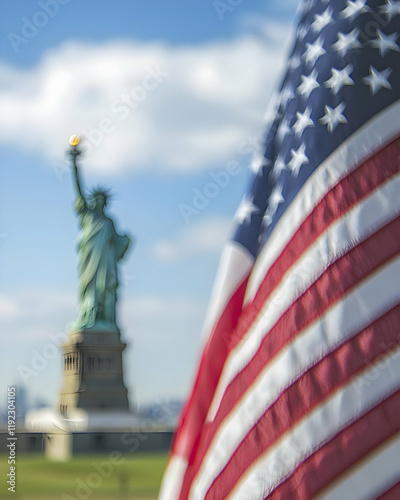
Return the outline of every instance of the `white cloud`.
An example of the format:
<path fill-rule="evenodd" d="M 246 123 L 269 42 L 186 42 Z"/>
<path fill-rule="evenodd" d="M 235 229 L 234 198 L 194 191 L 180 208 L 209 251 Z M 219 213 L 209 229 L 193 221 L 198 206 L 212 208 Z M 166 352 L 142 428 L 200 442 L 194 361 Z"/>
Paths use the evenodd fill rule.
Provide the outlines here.
<path fill-rule="evenodd" d="M 115 173 L 152 167 L 172 171 L 191 171 L 213 165 L 231 156 L 240 141 L 257 132 L 275 80 L 280 74 L 289 27 L 267 24 L 265 30 L 269 35 L 242 35 L 231 41 L 221 41 L 195 46 L 174 46 L 158 43 L 116 41 L 101 45 L 68 42 L 47 53 L 35 67 L 23 70 L 0 64 L 0 140 L 26 149 L 40 151 L 50 162 L 62 159 L 68 138 L 74 133 L 84 131 L 93 139 L 103 120 L 103 127 L 114 132 L 102 133 L 104 138 L 85 158 L 85 168 Z M 136 108 L 130 110 L 127 98 Z"/>
<path fill-rule="evenodd" d="M 0 293 L 0 327 L 1 331 L 8 332 L 8 336 L 3 340 L 3 345 L 8 344 L 33 344 L 46 339 L 46 333 L 63 331 L 69 322 L 72 322 L 76 314 L 77 298 L 74 293 L 38 287 L 38 288 L 23 289 L 6 295 Z"/>
<path fill-rule="evenodd" d="M 232 228 L 232 219 L 228 219 L 220 217 L 216 217 L 194 225 L 190 225 L 184 228 L 178 236 L 172 240 L 162 240 L 154 244 L 153 249 L 154 256 L 159 260 L 168 262 L 175 261 L 194 254 L 220 254 L 224 244 L 230 235 Z"/>
<path fill-rule="evenodd" d="M 15 319 L 18 315 L 18 309 L 17 304 L 13 300 L 8 297 L 2 296 L 0 296 L 0 317 L 4 320 L 11 320 Z"/>

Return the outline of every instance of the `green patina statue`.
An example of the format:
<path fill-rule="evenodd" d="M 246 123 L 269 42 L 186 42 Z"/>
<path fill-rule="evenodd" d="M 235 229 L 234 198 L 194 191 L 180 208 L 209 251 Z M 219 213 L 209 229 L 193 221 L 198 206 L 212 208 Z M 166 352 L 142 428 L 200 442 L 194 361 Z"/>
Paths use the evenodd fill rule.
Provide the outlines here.
<path fill-rule="evenodd" d="M 80 265 L 80 303 L 78 320 L 73 326 L 73 330 L 82 331 L 93 327 L 110 330 L 118 330 L 116 322 L 116 308 L 118 281 L 118 272 L 117 263 L 125 254 L 131 241 L 128 235 L 121 236 L 117 234 L 113 222 L 104 212 L 109 197 L 107 190 L 97 189 L 92 191 L 89 198 L 85 198 L 82 191 L 77 159 L 81 153 L 78 148 L 79 140 L 78 136 L 73 136 L 70 141 L 71 146 L 69 153 L 72 160 L 72 166 L 77 192 L 77 197 L 75 201 L 75 209 L 78 215 L 81 229 L 78 241 L 78 250 Z"/>

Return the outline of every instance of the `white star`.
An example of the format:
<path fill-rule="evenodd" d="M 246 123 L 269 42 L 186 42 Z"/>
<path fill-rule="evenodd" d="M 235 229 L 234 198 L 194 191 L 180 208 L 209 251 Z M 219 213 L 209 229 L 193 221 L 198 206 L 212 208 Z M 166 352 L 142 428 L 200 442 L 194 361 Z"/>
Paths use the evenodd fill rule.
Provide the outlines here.
<path fill-rule="evenodd" d="M 323 43 L 320 36 L 316 41 L 312 44 L 307 43 L 306 45 L 307 49 L 305 51 L 303 55 L 303 57 L 305 57 L 307 63 L 312 62 L 310 63 L 314 66 L 318 58 L 322 55 L 326 53 L 325 49 L 323 47 Z"/>
<path fill-rule="evenodd" d="M 307 35 L 308 31 L 308 27 L 303 24 L 298 28 L 297 33 L 297 37 L 299 41 L 303 40 L 306 35 Z"/>
<path fill-rule="evenodd" d="M 389 35 L 386 35 L 379 30 L 376 32 L 378 33 L 377 38 L 371 41 L 371 45 L 379 49 L 382 57 L 390 50 L 399 51 L 399 45 L 394 41 L 398 39 L 399 34 L 395 32 Z"/>
<path fill-rule="evenodd" d="M 361 47 L 361 43 L 358 40 L 359 31 L 357 27 L 350 32 L 350 33 L 346 35 L 340 32 L 338 34 L 338 39 L 336 43 L 332 45 L 335 51 L 340 52 L 341 55 L 344 56 L 352 49 Z"/>
<path fill-rule="evenodd" d="M 301 60 L 299 55 L 297 54 L 291 57 L 288 62 L 288 67 L 291 69 L 296 69 L 301 66 Z"/>
<path fill-rule="evenodd" d="M 347 18 L 352 18 L 353 16 L 357 16 L 364 12 L 366 12 L 370 10 L 369 6 L 364 5 L 366 4 L 366 0 L 354 0 L 356 1 L 347 0 L 347 7 L 341 12 L 344 17 Z"/>
<path fill-rule="evenodd" d="M 263 222 L 268 226 L 272 221 L 273 216 L 278 208 L 279 204 L 285 201 L 282 195 L 283 185 L 276 185 L 269 198 L 268 203 L 268 207 L 263 218 Z"/>
<path fill-rule="evenodd" d="M 282 171 L 286 169 L 286 165 L 284 161 L 282 156 L 278 156 L 276 160 L 273 168 L 272 173 L 274 177 L 275 178 L 279 177 Z"/>
<path fill-rule="evenodd" d="M 292 86 L 286 85 L 288 86 L 285 86 L 280 95 L 280 104 L 285 108 L 288 102 L 294 98 L 295 96 L 294 91 Z"/>
<path fill-rule="evenodd" d="M 301 75 L 302 83 L 298 86 L 297 90 L 300 94 L 304 96 L 308 99 L 312 91 L 316 88 L 320 86 L 318 82 L 317 81 L 317 73 L 315 69 L 314 69 L 310 75 L 308 76 Z"/>
<path fill-rule="evenodd" d="M 308 12 L 312 6 L 313 2 L 313 0 L 303 0 L 303 2 L 300 2 L 298 9 L 298 12 L 300 15 Z"/>
<path fill-rule="evenodd" d="M 392 71 L 389 67 L 381 72 L 377 71 L 373 66 L 370 66 L 370 75 L 363 78 L 363 81 L 370 86 L 371 93 L 374 95 L 383 87 L 390 90 L 392 89 L 392 87 L 388 80 L 389 77 Z"/>
<path fill-rule="evenodd" d="M 269 207 L 271 206 L 275 207 L 275 211 L 279 204 L 285 201 L 283 196 L 282 195 L 283 186 L 281 185 L 276 185 L 269 198 L 268 203 Z"/>
<path fill-rule="evenodd" d="M 288 165 L 293 174 L 293 175 L 297 176 L 302 165 L 305 164 L 309 163 L 309 159 L 308 158 L 305 154 L 305 144 L 301 144 L 301 145 L 296 152 L 293 148 L 291 151 L 292 157 Z"/>
<path fill-rule="evenodd" d="M 350 76 L 353 70 L 353 66 L 350 64 L 341 70 L 338 70 L 332 67 L 332 74 L 331 78 L 325 81 L 324 84 L 327 88 L 330 88 L 335 95 L 339 92 L 344 85 L 354 85 L 354 81 Z"/>
<path fill-rule="evenodd" d="M 282 143 L 286 135 L 290 134 L 291 133 L 291 129 L 289 126 L 289 120 L 285 117 L 281 122 L 277 131 L 277 132 L 276 136 L 280 143 Z"/>
<path fill-rule="evenodd" d="M 393 2 L 390 0 L 386 0 L 386 5 L 380 7 L 380 11 L 388 16 L 389 22 L 392 18 L 392 17 L 400 14 L 400 2 L 398 1 Z"/>
<path fill-rule="evenodd" d="M 329 8 L 328 8 L 322 13 L 324 14 L 316 14 L 314 18 L 314 22 L 311 25 L 312 30 L 315 32 L 320 32 L 324 27 L 333 22 L 333 10 Z"/>
<path fill-rule="evenodd" d="M 280 93 L 276 91 L 274 91 L 270 99 L 270 100 L 269 104 L 264 114 L 263 119 L 263 124 L 264 134 L 268 131 L 274 120 L 274 118 L 279 109 L 280 103 Z"/>
<path fill-rule="evenodd" d="M 328 130 L 331 134 L 339 123 L 347 123 L 347 119 L 342 113 L 346 106 L 342 101 L 336 108 L 332 108 L 329 106 L 325 105 L 325 114 L 319 121 L 323 124 L 327 125 Z"/>
<path fill-rule="evenodd" d="M 296 115 L 297 119 L 294 125 L 293 126 L 295 133 L 301 135 L 305 128 L 312 126 L 314 126 L 314 121 L 310 118 L 311 114 L 311 110 L 308 106 L 303 114 L 298 112 L 297 113 Z"/>
<path fill-rule="evenodd" d="M 252 198 L 250 199 L 243 199 L 239 206 L 235 215 L 235 219 L 239 224 L 244 223 L 249 224 L 251 221 L 251 217 L 253 213 L 255 213 L 259 212 L 259 208 L 253 203 Z"/>
<path fill-rule="evenodd" d="M 251 162 L 250 167 L 251 171 L 256 175 L 258 175 L 264 168 L 265 167 L 271 164 L 271 160 L 265 158 L 263 154 L 259 153 L 255 155 L 254 156 Z"/>

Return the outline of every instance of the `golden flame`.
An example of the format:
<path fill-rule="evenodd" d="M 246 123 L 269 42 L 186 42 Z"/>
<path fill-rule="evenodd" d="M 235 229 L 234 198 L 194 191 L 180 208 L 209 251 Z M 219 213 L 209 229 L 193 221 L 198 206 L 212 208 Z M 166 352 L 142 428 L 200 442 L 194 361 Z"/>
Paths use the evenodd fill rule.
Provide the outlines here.
<path fill-rule="evenodd" d="M 69 140 L 69 144 L 72 146 L 76 146 L 78 145 L 80 141 L 80 137 L 79 136 L 74 134 L 74 135 L 71 136 Z"/>

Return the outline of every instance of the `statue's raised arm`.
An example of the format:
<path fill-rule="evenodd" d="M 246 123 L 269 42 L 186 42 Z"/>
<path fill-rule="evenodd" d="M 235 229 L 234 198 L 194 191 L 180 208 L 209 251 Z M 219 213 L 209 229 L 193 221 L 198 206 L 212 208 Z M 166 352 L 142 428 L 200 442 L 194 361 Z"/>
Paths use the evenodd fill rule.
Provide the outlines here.
<path fill-rule="evenodd" d="M 82 191 L 81 186 L 78 167 L 76 161 L 76 156 L 73 156 L 73 171 L 76 187 L 78 195 L 84 198 Z"/>
<path fill-rule="evenodd" d="M 71 158 L 72 162 L 72 168 L 74 181 L 77 194 L 77 198 L 75 204 L 75 208 L 79 214 L 82 210 L 88 210 L 87 201 L 82 191 L 79 169 L 78 170 L 77 157 L 82 153 L 77 147 L 80 141 L 80 139 L 76 136 L 71 136 L 70 143 L 71 147 L 68 153 Z"/>

